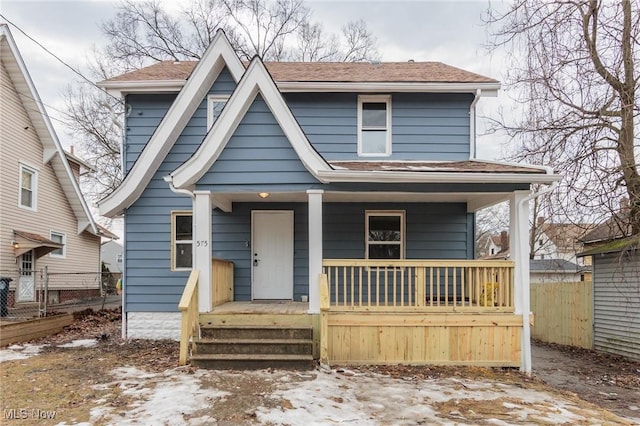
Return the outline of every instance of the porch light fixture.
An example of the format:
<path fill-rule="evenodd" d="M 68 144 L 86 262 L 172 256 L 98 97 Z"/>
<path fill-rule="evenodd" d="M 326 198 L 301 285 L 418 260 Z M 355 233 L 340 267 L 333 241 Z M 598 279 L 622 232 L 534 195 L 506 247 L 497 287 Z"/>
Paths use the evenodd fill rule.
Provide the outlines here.
<path fill-rule="evenodd" d="M 270 196 L 270 193 L 266 192 L 262 192 L 258 194 L 260 198 L 265 199 Z"/>
<path fill-rule="evenodd" d="M 16 250 L 19 249 L 19 243 L 17 241 L 13 240 L 12 239 L 11 244 L 12 248 Z"/>

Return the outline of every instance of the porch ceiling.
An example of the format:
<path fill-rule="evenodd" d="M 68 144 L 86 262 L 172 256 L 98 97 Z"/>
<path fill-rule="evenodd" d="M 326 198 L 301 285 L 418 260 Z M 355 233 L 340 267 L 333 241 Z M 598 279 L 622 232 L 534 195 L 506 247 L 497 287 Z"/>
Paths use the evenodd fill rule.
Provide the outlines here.
<path fill-rule="evenodd" d="M 328 203 L 334 202 L 347 203 L 361 202 L 392 203 L 466 203 L 470 213 L 510 199 L 510 193 L 446 193 L 386 192 L 350 192 L 328 191 L 323 194 L 323 202 Z M 261 198 L 258 192 L 243 192 L 241 193 L 212 193 L 214 199 L 227 203 L 243 203 L 248 202 L 277 203 L 286 202 L 305 203 L 309 200 L 306 192 L 272 192 L 265 198 Z"/>

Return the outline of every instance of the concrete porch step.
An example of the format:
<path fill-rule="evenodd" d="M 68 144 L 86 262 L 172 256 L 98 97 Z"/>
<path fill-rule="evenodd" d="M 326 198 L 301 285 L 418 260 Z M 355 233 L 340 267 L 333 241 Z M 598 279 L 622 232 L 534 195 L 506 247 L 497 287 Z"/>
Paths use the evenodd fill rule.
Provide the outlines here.
<path fill-rule="evenodd" d="M 218 370 L 233 369 L 261 369 L 272 368 L 285 369 L 308 370 L 315 368 L 315 362 L 312 355 L 288 354 L 195 354 L 190 357 L 192 365 L 202 368 Z"/>
<path fill-rule="evenodd" d="M 312 354 L 312 348 L 313 342 L 309 339 L 201 339 L 194 342 L 193 351 L 198 354 L 279 354 L 308 355 Z"/>
<path fill-rule="evenodd" d="M 200 327 L 201 338 L 204 339 L 304 339 L 313 340 L 313 328 L 309 326 L 259 325 L 222 325 L 210 326 L 206 325 Z"/>

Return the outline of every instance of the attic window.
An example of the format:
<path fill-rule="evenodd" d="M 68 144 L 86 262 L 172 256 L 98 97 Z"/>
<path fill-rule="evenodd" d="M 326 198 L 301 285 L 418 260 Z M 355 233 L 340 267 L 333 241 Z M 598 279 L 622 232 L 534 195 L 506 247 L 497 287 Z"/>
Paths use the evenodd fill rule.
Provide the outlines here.
<path fill-rule="evenodd" d="M 209 95 L 207 99 L 207 131 L 211 128 L 223 109 L 229 98 L 229 95 Z"/>
<path fill-rule="evenodd" d="M 359 96 L 358 101 L 358 146 L 357 148 L 359 156 L 391 156 L 391 99 L 390 95 L 376 95 L 374 96 Z"/>

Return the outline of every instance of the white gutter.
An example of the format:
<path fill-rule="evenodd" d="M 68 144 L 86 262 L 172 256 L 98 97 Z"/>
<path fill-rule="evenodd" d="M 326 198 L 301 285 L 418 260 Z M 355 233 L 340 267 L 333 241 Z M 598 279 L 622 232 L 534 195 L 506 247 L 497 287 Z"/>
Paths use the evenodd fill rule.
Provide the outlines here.
<path fill-rule="evenodd" d="M 380 171 L 373 171 L 332 170 L 330 171 L 318 171 L 317 176 L 324 179 L 328 182 L 335 182 L 408 183 L 525 183 L 534 183 L 547 184 L 561 180 L 561 176 L 547 173 L 543 174 L 517 173 L 504 173 L 500 174 L 488 173 L 478 173 L 474 172 L 468 173 L 434 172 Z"/>
<path fill-rule="evenodd" d="M 187 189 L 177 188 L 175 187 L 173 183 L 172 177 L 171 175 L 167 175 L 162 179 L 166 182 L 167 182 L 172 192 L 182 195 L 186 195 L 192 198 L 192 200 L 196 198 L 195 197 L 194 192 Z"/>
<path fill-rule="evenodd" d="M 470 120 L 470 161 L 476 157 L 476 110 L 476 105 L 480 98 L 482 93 L 481 89 L 477 89 L 473 100 L 470 106 L 469 112 Z"/>
<path fill-rule="evenodd" d="M 523 290 L 522 294 L 525 301 L 524 305 L 528 308 L 523 310 L 522 314 L 523 320 L 523 341 L 528 342 L 523 349 L 523 371 L 530 375 L 532 368 L 532 359 L 530 341 L 531 337 L 530 322 L 530 285 L 527 285 L 527 288 Z M 554 180 L 551 185 L 547 188 L 531 194 L 519 201 L 518 212 L 524 205 L 524 203 L 553 191 L 559 185 L 559 180 Z M 549 167 L 543 166 L 547 171 L 548 176 L 553 174 L 553 169 Z"/>
<path fill-rule="evenodd" d="M 403 82 L 310 82 L 288 81 L 275 81 L 276 85 L 281 92 L 357 92 L 431 92 L 462 93 L 476 93 L 481 90 L 483 96 L 496 97 L 501 84 L 497 82 L 481 83 Z M 131 81 L 105 81 L 97 83 L 98 87 L 105 89 L 109 93 L 117 97 L 129 93 L 178 93 L 185 84 L 187 80 L 161 80 L 157 81 L 139 80 Z"/>

